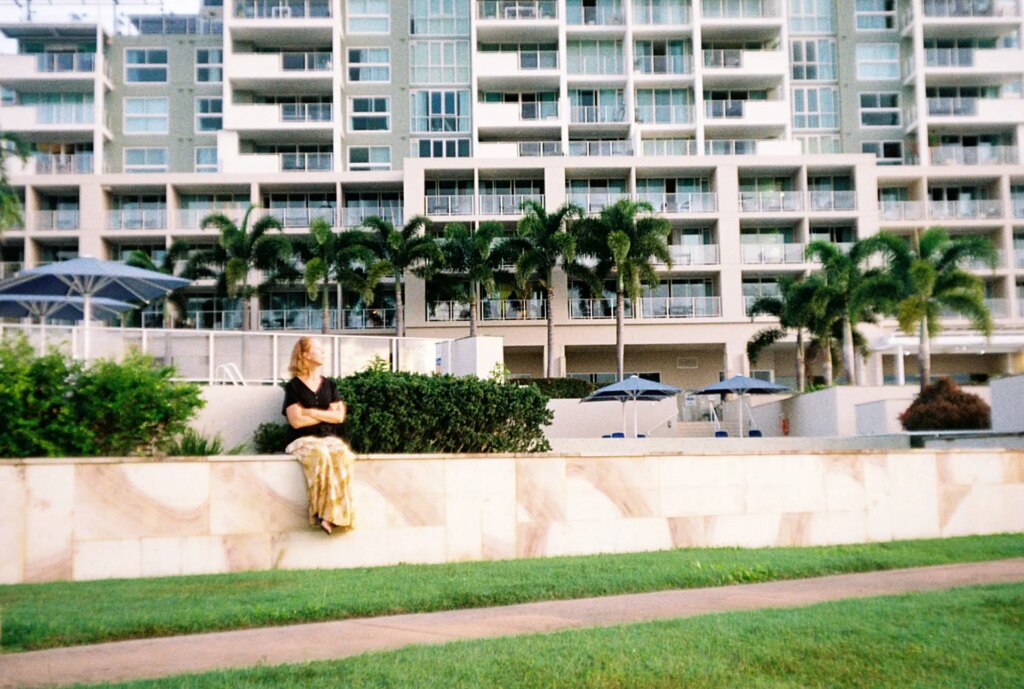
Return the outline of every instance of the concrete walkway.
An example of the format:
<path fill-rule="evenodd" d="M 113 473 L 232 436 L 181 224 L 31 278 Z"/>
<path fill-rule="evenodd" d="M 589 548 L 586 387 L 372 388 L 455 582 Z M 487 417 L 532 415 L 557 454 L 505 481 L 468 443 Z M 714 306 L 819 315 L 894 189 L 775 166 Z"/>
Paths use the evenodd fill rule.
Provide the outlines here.
<path fill-rule="evenodd" d="M 853 574 L 756 584 L 534 603 L 500 607 L 371 618 L 132 641 L 0 655 L 0 687 L 38 687 L 155 677 L 219 669 L 333 659 L 418 644 L 439 644 L 456 640 L 551 632 L 566 629 L 605 626 L 722 612 L 801 606 L 835 600 L 948 589 L 963 586 L 1024 581 L 1024 558 L 1009 560 Z"/>

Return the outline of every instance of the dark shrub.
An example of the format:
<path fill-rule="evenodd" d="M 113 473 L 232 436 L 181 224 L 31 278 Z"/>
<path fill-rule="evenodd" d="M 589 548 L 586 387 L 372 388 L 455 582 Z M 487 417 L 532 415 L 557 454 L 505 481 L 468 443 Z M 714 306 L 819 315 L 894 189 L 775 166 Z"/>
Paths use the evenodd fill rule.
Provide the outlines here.
<path fill-rule="evenodd" d="M 259 454 L 282 454 L 287 444 L 288 430 L 288 425 L 286 424 L 271 422 L 261 424 L 256 430 L 253 439 L 254 450 Z"/>
<path fill-rule="evenodd" d="M 551 399 L 569 399 L 586 397 L 598 387 L 589 381 L 573 378 L 540 378 L 538 379 L 520 379 L 511 382 L 521 385 L 535 385 L 541 394 Z"/>
<path fill-rule="evenodd" d="M 991 428 L 991 411 L 989 405 L 976 395 L 962 391 L 949 377 L 938 380 L 928 386 L 907 409 L 898 418 L 906 431 L 938 430 L 979 430 Z"/>

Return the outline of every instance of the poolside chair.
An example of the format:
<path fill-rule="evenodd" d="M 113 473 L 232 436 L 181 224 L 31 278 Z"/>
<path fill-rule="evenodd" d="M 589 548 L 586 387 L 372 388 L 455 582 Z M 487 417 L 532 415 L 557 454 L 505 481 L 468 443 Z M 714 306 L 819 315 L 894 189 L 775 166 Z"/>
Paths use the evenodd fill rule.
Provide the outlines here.
<path fill-rule="evenodd" d="M 729 437 L 729 435 L 728 431 L 722 430 L 716 430 L 714 436 L 716 438 L 725 438 Z"/>
<path fill-rule="evenodd" d="M 625 438 L 625 433 L 621 432 L 614 432 L 610 434 L 610 437 L 615 438 Z"/>
<path fill-rule="evenodd" d="M 763 432 L 759 429 L 750 429 L 748 433 L 748 437 L 763 437 Z"/>

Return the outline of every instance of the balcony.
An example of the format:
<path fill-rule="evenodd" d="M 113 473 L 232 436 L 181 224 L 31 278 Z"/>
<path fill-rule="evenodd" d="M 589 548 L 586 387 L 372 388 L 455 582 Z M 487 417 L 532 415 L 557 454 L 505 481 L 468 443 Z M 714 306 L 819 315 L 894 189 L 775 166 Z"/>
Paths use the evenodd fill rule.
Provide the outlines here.
<path fill-rule="evenodd" d="M 482 129 L 497 128 L 517 128 L 526 126 L 532 129 L 545 127 L 556 128 L 560 127 L 560 123 L 557 102 L 527 102 L 523 103 L 478 103 L 476 109 L 478 126 Z"/>
<path fill-rule="evenodd" d="M 11 132 L 23 132 L 32 131 L 45 132 L 57 135 L 64 141 L 77 140 L 90 140 L 94 124 L 94 112 L 92 103 L 77 105 L 60 105 L 54 104 L 14 106 L 0 106 L 0 122 L 3 130 Z M 69 134 L 77 134 L 77 136 L 66 136 Z"/>
<path fill-rule="evenodd" d="M 728 20 L 741 19 L 752 20 L 773 18 L 777 19 L 781 17 L 780 5 L 773 0 L 703 0 L 702 5 L 702 11 L 705 20 L 730 19 Z"/>
<path fill-rule="evenodd" d="M 986 298 L 984 302 L 990 313 L 993 318 L 1007 318 L 1010 312 L 1009 307 L 1009 300 L 1004 298 Z"/>
<path fill-rule="evenodd" d="M 306 52 L 256 53 L 246 53 L 236 54 L 228 64 L 225 76 L 235 88 L 240 90 L 289 89 L 286 93 L 292 93 L 301 86 L 302 90 L 311 95 L 314 93 L 326 95 L 331 93 L 333 58 L 332 52 Z"/>
<path fill-rule="evenodd" d="M 940 146 L 929 148 L 930 156 L 932 165 L 980 165 L 1003 164 L 1016 164 L 1018 161 L 1017 148 L 1012 146 Z"/>
<path fill-rule="evenodd" d="M 204 219 L 208 216 L 214 214 L 223 214 L 236 224 L 241 223 L 247 208 L 235 207 L 228 207 L 226 208 L 194 208 L 180 209 L 178 212 L 178 229 L 199 229 Z M 254 211 L 252 218 L 253 222 L 258 216 L 258 211 Z"/>
<path fill-rule="evenodd" d="M 809 206 L 808 210 L 813 211 L 849 211 L 856 210 L 856 192 L 852 191 L 809 191 L 808 196 Z"/>
<path fill-rule="evenodd" d="M 925 219 L 925 206 L 923 202 L 917 201 L 881 201 L 879 204 L 880 219 L 886 221 L 918 221 Z"/>
<path fill-rule="evenodd" d="M 801 243 L 769 244 L 741 244 L 741 259 L 743 264 L 798 264 L 808 262 L 805 255 L 806 245 Z"/>
<path fill-rule="evenodd" d="M 94 157 L 91 152 L 73 154 L 53 154 L 37 153 L 33 154 L 33 166 L 28 172 L 41 175 L 58 174 L 92 174 Z"/>
<path fill-rule="evenodd" d="M 587 213 L 597 213 L 621 200 L 630 198 L 629 194 L 618 192 L 599 192 L 587 193 L 571 192 L 567 194 L 567 200 L 571 203 L 581 208 Z"/>
<path fill-rule="evenodd" d="M 604 56 L 599 55 L 595 56 L 587 55 L 569 62 L 567 72 L 569 77 L 588 76 L 621 76 L 625 74 L 623 57 L 619 56 L 608 55 Z"/>
<path fill-rule="evenodd" d="M 1018 97 L 1010 98 L 986 98 L 965 97 L 961 98 L 927 98 L 928 112 L 932 118 L 942 118 L 944 125 L 948 123 L 956 124 L 961 123 L 969 127 L 975 127 L 981 124 L 1016 124 L 1024 119 L 1024 99 Z M 944 118 L 959 118 L 947 122 Z"/>
<path fill-rule="evenodd" d="M 712 213 L 718 210 L 717 193 L 640 193 L 636 195 L 638 201 L 647 202 L 659 213 Z"/>
<path fill-rule="evenodd" d="M 1024 268 L 1024 248 L 1014 248 L 1014 267 L 1019 269 L 1020 268 Z"/>
<path fill-rule="evenodd" d="M 635 119 L 638 124 L 665 125 L 690 124 L 694 123 L 694 105 L 636 106 Z"/>
<path fill-rule="evenodd" d="M 721 298 L 709 296 L 699 297 L 678 297 L 644 297 L 640 298 L 641 314 L 643 318 L 712 318 L 721 316 Z"/>
<path fill-rule="evenodd" d="M 236 0 L 234 16 L 240 19 L 261 19 L 280 20 L 303 19 L 323 19 L 331 17 L 331 5 L 330 0 Z"/>
<path fill-rule="evenodd" d="M 0 261 L 0 281 L 14 276 L 23 269 L 23 263 L 20 261 Z"/>
<path fill-rule="evenodd" d="M 616 299 L 612 298 L 584 299 L 569 299 L 570 318 L 587 320 L 616 318 Z M 630 298 L 624 298 L 623 318 L 633 318 L 632 305 Z"/>
<path fill-rule="evenodd" d="M 267 216 L 276 218 L 284 228 L 309 227 L 313 220 L 323 219 L 331 226 L 335 225 L 336 212 L 333 206 L 318 207 L 276 208 L 263 209 L 259 212 L 261 216 Z"/>
<path fill-rule="evenodd" d="M 690 156 L 697 155 L 698 151 L 697 142 L 693 139 L 671 138 L 652 138 L 641 140 L 642 155 L 647 156 Z"/>
<path fill-rule="evenodd" d="M 541 19 L 558 19 L 558 3 L 554 0 L 478 0 L 477 5 L 477 18 L 481 20 L 518 20 L 525 21 Z"/>
<path fill-rule="evenodd" d="M 957 83 L 968 85 L 975 83 L 971 80 L 981 75 L 1019 75 L 1014 66 L 1019 65 L 1022 59 L 1022 50 L 1017 48 L 925 48 L 925 64 L 929 74 L 941 74 L 951 79 L 958 75 L 962 77 Z M 908 68 L 906 74 L 912 73 L 912 68 Z"/>
<path fill-rule="evenodd" d="M 753 126 L 762 125 L 785 126 L 786 118 L 786 103 L 782 101 L 717 100 L 705 100 L 705 116 L 710 120 L 724 120 L 735 121 Z M 709 121 L 709 125 L 714 123 Z"/>
<path fill-rule="evenodd" d="M 280 171 L 286 172 L 293 171 L 331 171 L 333 168 L 333 153 L 280 153 L 278 156 L 280 164 Z"/>
<path fill-rule="evenodd" d="M 45 52 L 33 54 L 0 55 L 0 71 L 4 76 L 4 83 L 17 86 L 19 82 L 42 81 L 55 86 L 60 83 L 61 88 L 70 87 L 69 90 L 84 92 L 91 90 L 96 70 L 96 53 L 80 52 Z"/>
<path fill-rule="evenodd" d="M 741 212 L 794 212 L 803 211 L 805 206 L 803 193 L 798 191 L 778 192 L 739 192 L 739 208 Z"/>
<path fill-rule="evenodd" d="M 426 317 L 428 322 L 446 322 L 469 321 L 471 308 L 468 303 L 455 301 L 428 302 Z"/>
<path fill-rule="evenodd" d="M 268 134 L 283 131 L 302 131 L 327 130 L 332 128 L 333 107 L 332 103 L 283 103 L 279 104 L 250 104 L 246 105 L 232 104 L 225 109 L 224 120 L 226 129 L 250 132 L 264 132 Z"/>
<path fill-rule="evenodd" d="M 542 320 L 546 318 L 545 300 L 541 299 L 529 299 L 525 300 L 505 299 L 500 300 L 490 299 L 480 301 L 481 313 L 481 320 L 488 321 L 502 320 L 507 321 Z"/>
<path fill-rule="evenodd" d="M 347 206 L 342 209 L 343 224 L 345 228 L 351 228 L 360 227 L 366 218 L 373 217 L 379 217 L 389 222 L 394 226 L 400 228 L 404 223 L 404 210 L 398 206 Z"/>
<path fill-rule="evenodd" d="M 622 6 L 610 4 L 603 6 L 585 7 L 579 4 L 566 6 L 566 25 L 571 26 L 619 26 L 624 24 L 624 18 Z"/>
<path fill-rule="evenodd" d="M 689 55 L 668 55 L 656 56 L 648 55 L 634 58 L 634 70 L 636 74 L 651 75 L 685 75 L 693 73 L 693 58 Z"/>
<path fill-rule="evenodd" d="M 701 244 L 697 245 L 686 244 L 682 245 L 669 245 L 673 268 L 694 265 L 716 265 L 720 263 L 720 257 L 719 244 Z"/>
<path fill-rule="evenodd" d="M 519 142 L 517 145 L 517 152 L 519 157 L 532 157 L 563 156 L 563 151 L 560 141 L 540 141 L 538 142 Z"/>
<path fill-rule="evenodd" d="M 975 270 L 988 271 L 995 269 L 1001 268 L 1005 266 L 1005 255 L 1004 250 L 996 249 L 995 252 L 994 262 L 990 264 L 988 261 L 976 258 L 967 260 L 962 264 L 964 268 Z"/>
<path fill-rule="evenodd" d="M 167 230 L 166 209 L 121 209 L 107 211 L 107 229 L 112 230 Z"/>
<path fill-rule="evenodd" d="M 545 202 L 545 195 L 537 194 L 481 194 L 479 200 L 481 215 L 504 215 L 519 216 L 523 214 L 522 206 L 524 202 L 531 201 L 536 202 L 543 206 Z"/>
<path fill-rule="evenodd" d="M 626 111 L 624 107 L 620 106 L 573 106 L 571 109 L 571 124 L 591 124 L 626 123 Z"/>
<path fill-rule="evenodd" d="M 769 139 L 706 139 L 704 149 L 704 155 L 802 155 L 800 141 L 792 141 Z"/>
<path fill-rule="evenodd" d="M 649 4 L 633 1 L 633 24 L 641 26 L 677 26 L 690 24 L 692 20 L 692 11 L 690 7 L 681 3 Z"/>
<path fill-rule="evenodd" d="M 558 51 L 550 50 L 536 50 L 517 52 L 508 51 L 500 52 L 479 52 L 476 57 L 479 77 L 482 81 L 491 83 L 495 88 L 508 89 L 549 86 L 553 89 L 558 87 L 560 82 L 559 59 Z"/>
<path fill-rule="evenodd" d="M 78 209 L 61 209 L 57 210 L 46 210 L 38 211 L 36 215 L 37 221 L 37 229 L 41 231 L 59 231 L 76 230 L 80 228 L 80 213 Z"/>
<path fill-rule="evenodd" d="M 631 142 L 628 140 L 604 140 L 586 141 L 577 140 L 569 142 L 569 156 L 589 156 L 593 157 L 608 156 L 629 156 L 633 155 Z"/>
<path fill-rule="evenodd" d="M 928 206 L 929 218 L 934 220 L 953 219 L 998 219 L 1002 217 L 1002 203 L 998 200 L 956 200 L 952 201 L 929 201 Z"/>
<path fill-rule="evenodd" d="M 1010 18 L 1018 15 L 1016 3 L 1008 2 L 998 2 L 994 0 L 926 0 L 923 5 L 924 16 L 930 18 L 968 18 L 1001 17 Z"/>
<path fill-rule="evenodd" d="M 777 50 L 714 49 L 702 51 L 703 55 L 705 88 L 724 86 L 749 87 L 763 87 L 767 84 L 781 83 L 788 71 L 787 53 Z"/>
<path fill-rule="evenodd" d="M 427 215 L 434 216 L 472 215 L 474 211 L 474 197 L 470 194 L 464 195 L 425 195 L 425 211 Z"/>
<path fill-rule="evenodd" d="M 1015 218 L 1024 218 L 1024 198 L 1017 197 L 1013 197 L 1011 200 L 1013 216 Z"/>

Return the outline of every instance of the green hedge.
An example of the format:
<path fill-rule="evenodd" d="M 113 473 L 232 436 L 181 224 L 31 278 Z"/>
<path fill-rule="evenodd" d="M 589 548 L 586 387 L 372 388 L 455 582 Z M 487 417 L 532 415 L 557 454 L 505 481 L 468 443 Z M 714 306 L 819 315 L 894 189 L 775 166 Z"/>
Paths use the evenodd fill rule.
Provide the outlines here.
<path fill-rule="evenodd" d="M 510 385 L 469 377 L 438 376 L 370 370 L 337 380 L 340 395 L 348 404 L 348 417 L 342 428 L 343 434 L 357 453 L 469 453 L 546 451 L 550 449 L 541 427 L 552 422 L 552 414 L 547 408 L 547 400 L 535 387 Z M 282 452 L 286 427 L 282 424 L 263 424 L 257 431 L 254 442 L 259 452 Z"/>
<path fill-rule="evenodd" d="M 171 382 L 174 368 L 157 366 L 151 358 L 134 353 L 120 363 L 100 359 L 87 366 L 55 352 L 37 357 L 23 336 L 0 340 L 0 457 L 119 456 L 154 453 L 159 445 L 185 429 L 188 421 L 203 404 L 197 385 Z"/>
<path fill-rule="evenodd" d="M 512 381 L 521 385 L 533 385 L 537 387 L 541 394 L 551 399 L 572 399 L 585 397 L 598 388 L 595 384 L 585 380 L 573 378 L 540 378 L 536 379 L 520 379 Z"/>

